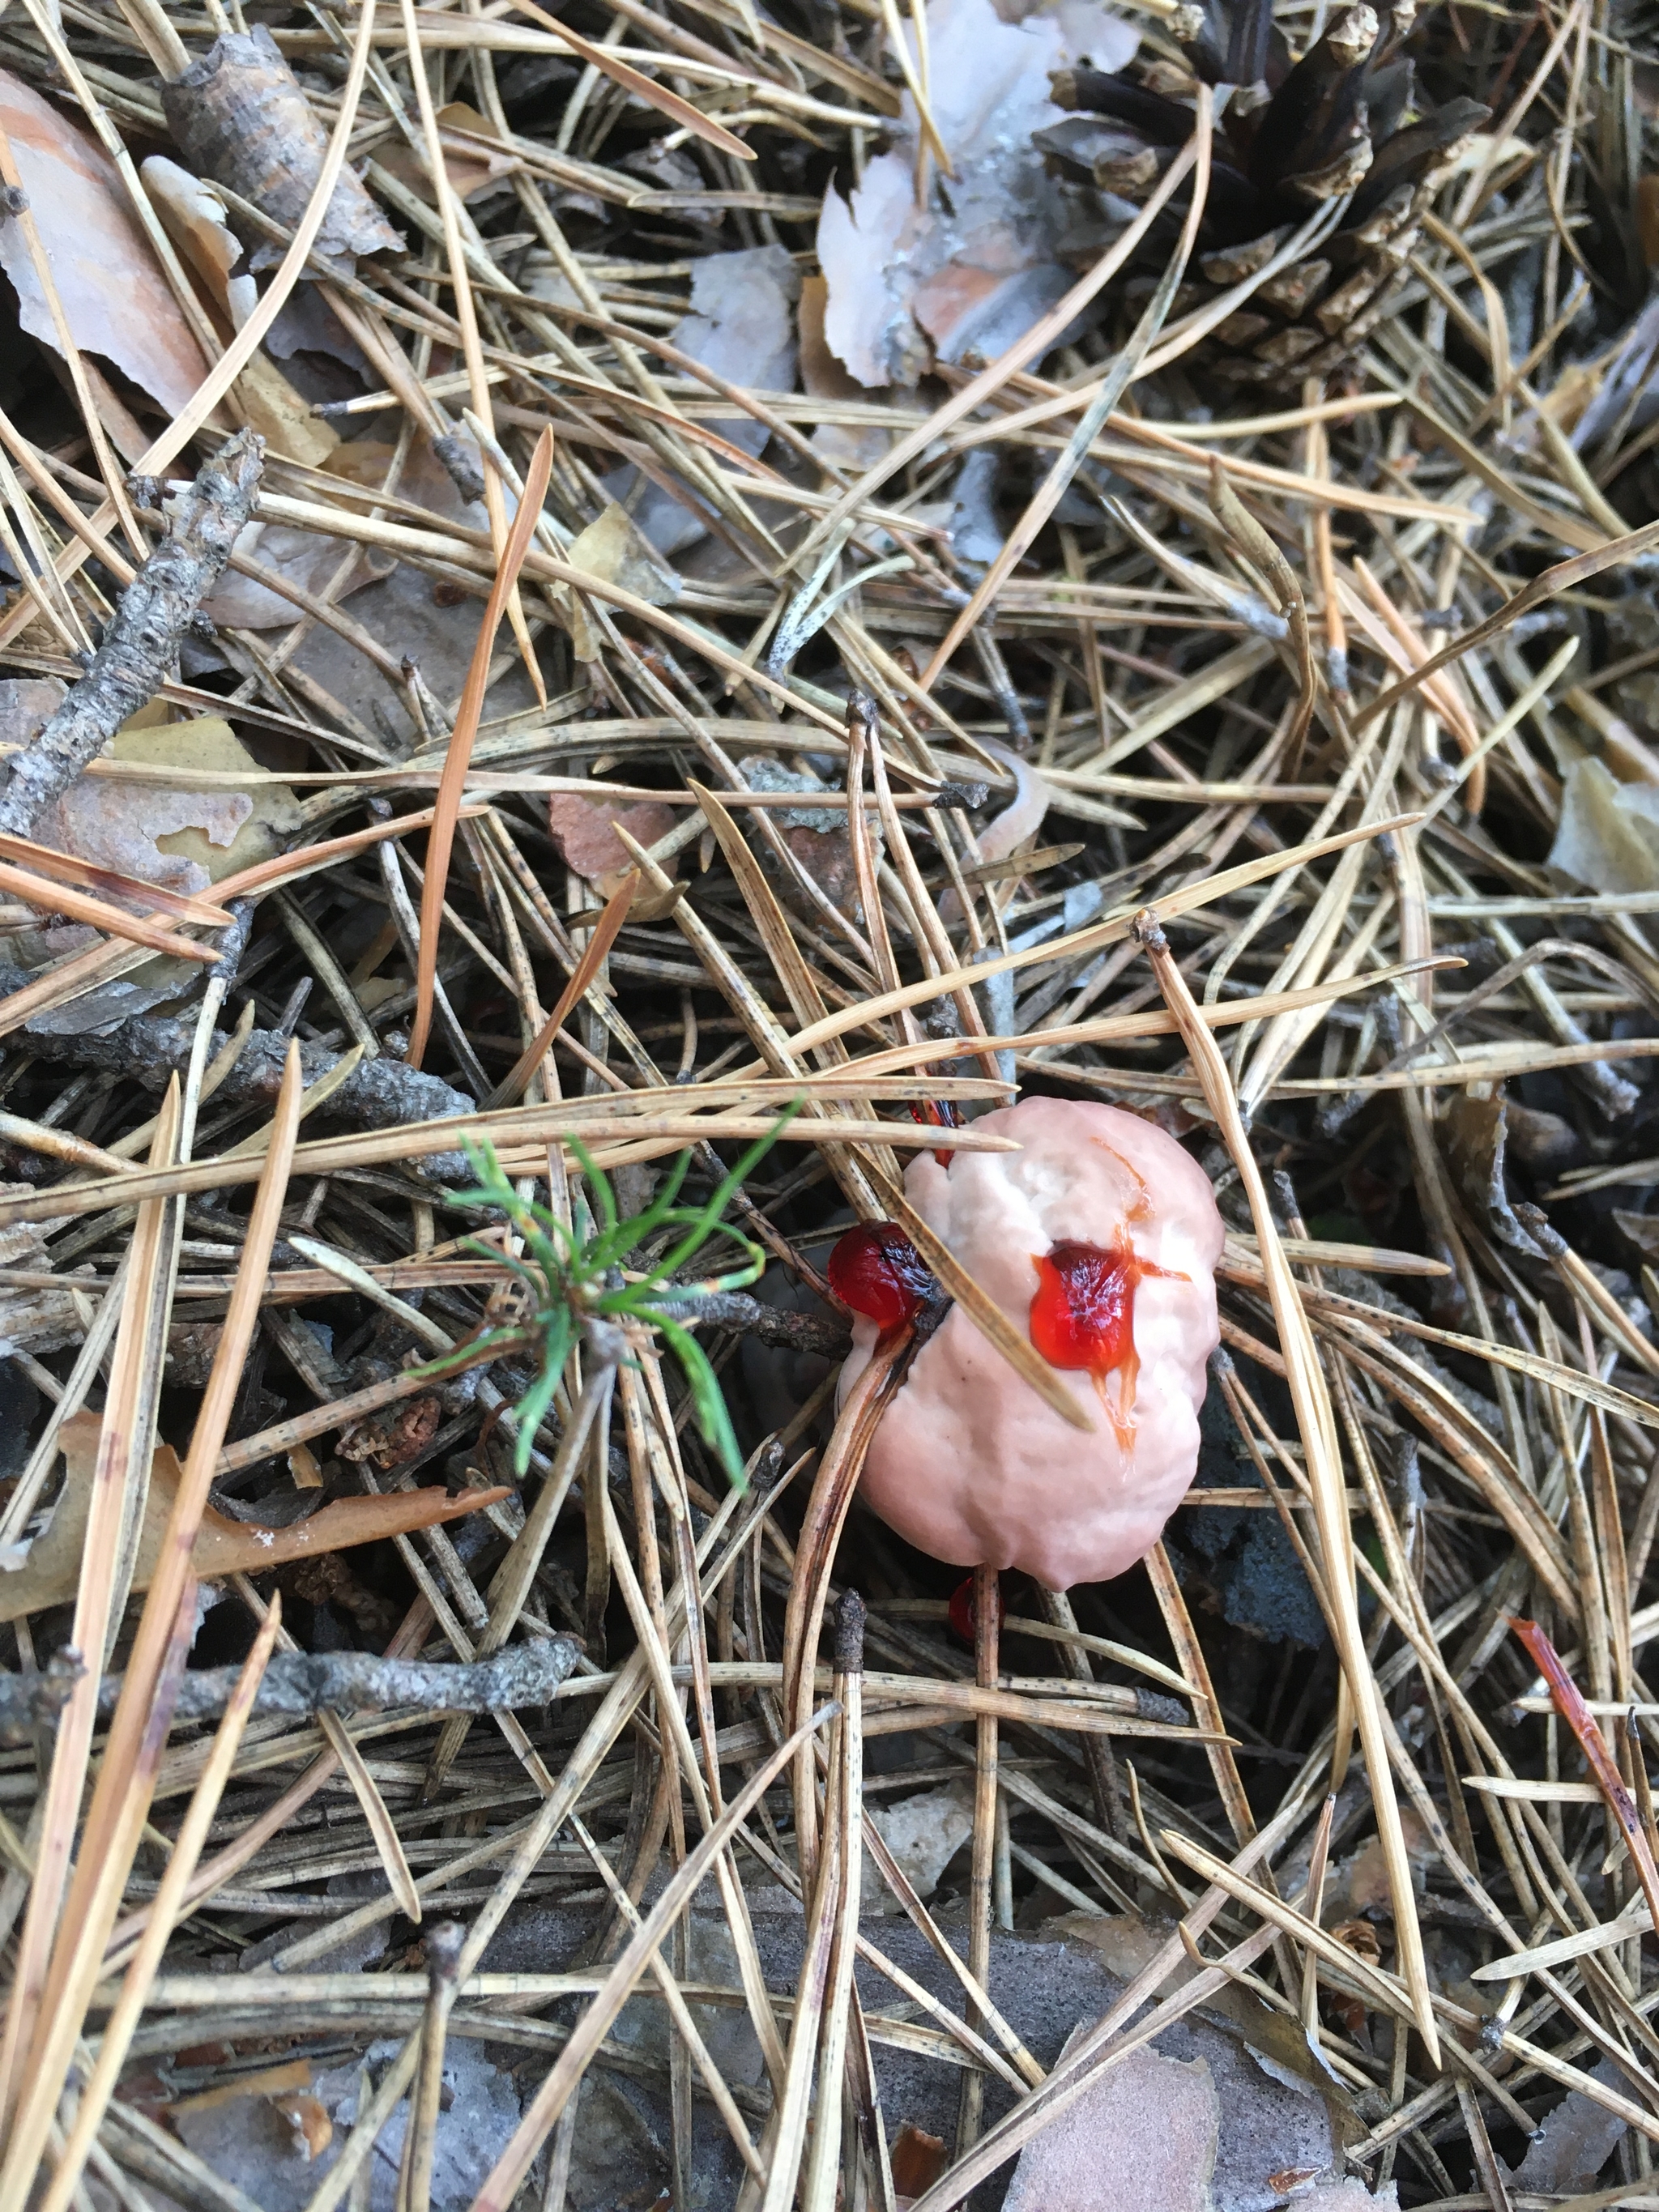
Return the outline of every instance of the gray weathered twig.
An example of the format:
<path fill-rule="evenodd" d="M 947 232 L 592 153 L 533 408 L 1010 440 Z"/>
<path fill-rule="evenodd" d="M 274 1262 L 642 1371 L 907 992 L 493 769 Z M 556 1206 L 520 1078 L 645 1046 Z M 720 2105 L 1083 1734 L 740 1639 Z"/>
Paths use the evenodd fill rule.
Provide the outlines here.
<path fill-rule="evenodd" d="M 435 1664 L 360 1653 L 274 1654 L 258 1688 L 255 1713 L 306 1718 L 325 1709 L 340 1713 L 377 1712 L 407 1708 L 434 1713 L 489 1713 L 543 1704 L 573 1670 L 581 1649 L 576 1639 L 562 1634 L 503 1648 L 484 1662 L 467 1664 Z M 80 1671 L 60 1657 L 45 1671 L 0 1674 L 0 1743 L 27 1741 L 33 1729 L 54 1724 Z M 174 1723 L 210 1719 L 223 1712 L 241 1671 L 234 1667 L 186 1672 L 174 1710 Z M 100 1685 L 100 1712 L 113 1711 L 124 1678 L 109 1675 Z"/>
<path fill-rule="evenodd" d="M 775 1308 L 741 1291 L 723 1291 L 689 1298 L 665 1295 L 655 1302 L 684 1325 L 715 1327 L 752 1336 L 763 1344 L 836 1359 L 845 1357 L 851 1346 L 850 1329 L 837 1316 Z"/>
<path fill-rule="evenodd" d="M 192 484 L 168 502 L 169 531 L 122 594 L 105 636 L 84 676 L 73 685 L 38 738 L 11 762 L 9 782 L 0 799 L 0 833 L 27 836 L 38 816 L 70 785 L 125 722 L 151 699 L 173 671 L 181 640 L 202 600 L 212 592 L 252 512 L 262 471 L 264 441 L 250 430 L 230 438 L 200 471 Z"/>

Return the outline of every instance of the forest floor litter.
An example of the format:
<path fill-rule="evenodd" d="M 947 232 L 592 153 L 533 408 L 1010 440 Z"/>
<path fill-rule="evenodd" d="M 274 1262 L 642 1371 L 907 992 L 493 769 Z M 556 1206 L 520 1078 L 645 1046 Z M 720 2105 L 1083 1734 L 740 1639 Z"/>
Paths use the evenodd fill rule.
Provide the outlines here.
<path fill-rule="evenodd" d="M 1659 2207 L 1659 18 L 1649 0 L 0 0 L 0 2204 L 42 2212 L 1243 2212 Z"/>

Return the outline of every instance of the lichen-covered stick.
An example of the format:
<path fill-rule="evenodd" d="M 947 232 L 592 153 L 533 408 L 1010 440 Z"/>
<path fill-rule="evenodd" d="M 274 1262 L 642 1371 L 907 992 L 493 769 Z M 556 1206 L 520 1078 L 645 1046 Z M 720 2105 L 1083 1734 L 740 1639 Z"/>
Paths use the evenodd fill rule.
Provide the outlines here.
<path fill-rule="evenodd" d="M 228 440 L 200 471 L 192 484 L 167 502 L 168 532 L 120 596 L 107 631 L 84 676 L 74 684 L 35 739 L 11 761 L 9 782 L 0 799 L 0 832 L 26 837 L 40 813 L 70 785 L 126 720 L 151 699 L 173 672 L 180 642 L 201 603 L 219 580 L 238 536 L 250 520 L 262 471 L 264 441 L 245 430 Z"/>
<path fill-rule="evenodd" d="M 580 1648 L 574 1638 L 558 1635 L 503 1650 L 481 1662 L 440 1664 L 360 1652 L 283 1653 L 275 1656 L 261 1678 L 252 1710 L 256 1714 L 309 1718 L 324 1707 L 346 1713 L 375 1713 L 403 1708 L 440 1713 L 490 1713 L 544 1704 L 574 1668 Z M 0 1745 L 29 1741 L 36 1729 L 54 1726 L 80 1671 L 75 1665 L 54 1663 L 44 1670 L 0 1675 Z M 173 1711 L 176 1723 L 210 1720 L 223 1713 L 238 1687 L 240 1667 L 189 1670 Z M 112 1674 L 99 1683 L 99 1711 L 107 1717 L 118 1701 L 123 1677 Z"/>

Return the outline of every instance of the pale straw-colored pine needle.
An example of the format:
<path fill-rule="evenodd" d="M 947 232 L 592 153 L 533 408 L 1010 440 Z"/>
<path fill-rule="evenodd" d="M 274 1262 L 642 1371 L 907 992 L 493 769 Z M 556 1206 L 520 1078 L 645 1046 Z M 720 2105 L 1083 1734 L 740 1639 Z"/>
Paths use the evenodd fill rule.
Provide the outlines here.
<path fill-rule="evenodd" d="M 52 194 L 8 166 L 45 157 L 9 120 L 5 181 L 35 186 L 15 227 L 61 362 L 54 413 L 27 380 L 0 421 L 5 677 L 73 686 L 185 475 L 246 418 L 265 437 L 257 553 L 247 539 L 181 663 L 169 648 L 139 761 L 88 763 L 64 822 L 116 819 L 124 842 L 94 858 L 46 819 L 0 846 L 0 1336 L 45 1401 L 0 1531 L 33 1566 L 58 1547 L 83 1670 L 13 1760 L 0 1852 L 0 1929 L 13 1960 L 0 2057 L 0 2197 L 229 2203 L 221 2174 L 115 2092 L 136 2061 L 261 2045 L 256 2072 L 204 2063 L 188 2094 L 296 2082 L 319 2039 L 396 2040 L 311 2190 L 311 2212 L 364 2202 L 404 2111 L 402 2212 L 444 2194 L 444 2075 L 460 2034 L 516 2040 L 523 2124 L 483 2188 L 503 2212 L 544 2147 L 562 2203 L 618 2007 L 665 2031 L 629 2045 L 678 2190 L 703 2156 L 707 2091 L 739 2212 L 867 2202 L 890 2212 L 896 2160 L 927 2212 L 965 2202 L 1111 2069 L 1196 2006 L 1243 1998 L 1291 2019 L 1357 2097 L 1370 2132 L 1348 2147 L 1374 2185 L 1516 2195 L 1498 2162 L 1566 2090 L 1651 2137 L 1652 2042 L 1640 2021 L 1659 1515 L 1644 1064 L 1659 1049 L 1659 890 L 1629 824 L 1659 776 L 1644 623 L 1655 429 L 1643 423 L 1651 331 L 1607 257 L 1614 224 L 1650 218 L 1634 16 L 1563 11 L 1541 38 L 1494 15 L 1480 40 L 1446 49 L 1447 89 L 1481 98 L 1498 118 L 1456 154 L 1384 308 L 1350 321 L 1341 368 L 1225 389 L 1251 318 L 1291 299 L 1341 204 L 1315 204 L 1254 272 L 1212 282 L 1206 94 L 1158 155 L 1146 200 L 1085 249 L 1067 292 L 1010 345 L 867 386 L 834 366 L 864 302 L 836 260 L 825 178 L 860 238 L 884 182 L 942 253 L 981 182 L 982 152 L 922 0 L 832 6 L 808 38 L 745 1 L 610 1 L 580 33 L 539 4 L 324 11 L 275 33 L 317 118 L 308 187 L 280 219 L 231 177 L 224 215 L 270 269 L 223 291 L 224 270 L 185 272 L 139 157 L 167 148 L 170 85 L 240 19 L 134 0 L 100 19 L 26 0 L 58 132 L 95 142 L 131 268 L 80 269 Z M 904 1164 L 981 1150 L 974 1115 L 1032 1091 L 1157 1118 L 1214 1175 L 1228 1237 L 1206 1417 L 1232 1423 L 1237 1479 L 1194 1483 L 1139 1579 L 1175 1668 L 1086 1591 L 1024 1595 L 1006 1577 L 994 1653 L 989 1582 L 971 1658 L 937 1574 L 872 1536 L 854 1493 L 902 1345 L 850 1389 L 836 1419 L 841 1317 L 823 1294 L 836 1216 L 908 1223 L 948 1289 L 1049 1402 L 1087 1411 L 908 1209 Z M 785 1137 L 732 1202 L 771 1272 L 697 1316 L 686 1310 L 747 1453 L 732 1491 L 697 1426 L 670 1346 L 641 1323 L 615 1376 L 574 1349 L 519 1485 L 501 1460 L 532 1357 L 499 1228 L 447 1195 L 467 1138 L 580 1237 L 605 1212 L 586 1163 L 626 1211 L 691 1146 L 683 1201 L 798 1102 Z M 355 1660 L 517 1666 L 520 1649 L 578 1622 L 591 1639 L 549 1705 L 505 1711 L 247 1714 L 275 1630 L 357 1611 Z M 1047 2073 L 1011 1961 L 1046 1909 L 1127 1915 L 1166 1898 L 1185 1917 L 1145 1972 Z M 968 1940 L 916 1893 L 872 1813 L 910 1787 L 865 1771 L 864 1737 L 902 1730 L 921 1783 L 973 1773 Z M 258 1632 L 224 1722 L 170 1728 L 201 1608 L 187 1571 L 192 1521 L 298 1510 L 283 1528 L 245 1525 L 227 1603 Z M 1207 1501 L 1273 1547 L 1340 1662 L 1253 1642 L 1228 1617 L 1261 1586 L 1192 1517 Z M 142 843 L 180 795 L 253 806 L 261 858 L 152 886 Z M 918 2182 L 883 2105 L 895 2050 L 967 2086 L 961 2154 Z M 312 278 L 356 348 L 357 395 L 310 409 L 268 339 Z M 1486 2015 L 1425 1979 L 1413 1892 L 1472 1915 L 1498 1952 Z M 172 412 L 133 362 L 118 392 L 84 319 L 131 276 L 155 327 L 133 331 L 189 362 Z M 591 1966 L 567 1976 L 482 1972 L 487 1948 L 528 1907 L 591 1915 Z M 1379 1856 L 1391 1968 L 1339 1933 L 1348 1866 Z M 1559 1656 L 1569 1725 L 1534 1680 L 1516 1692 L 1511 1617 L 1537 1613 Z M 863 1888 L 878 1879 L 945 1978 L 942 1997 L 882 1943 Z M 756 1883 L 786 1893 L 804 1960 L 793 1993 L 750 1919 Z M 548 805 L 586 803 L 596 841 L 619 813 L 600 908 Z M 145 1495 L 209 1370 L 171 1540 Z M 337 218 L 365 190 L 405 238 L 404 256 L 335 252 Z M 721 355 L 775 289 L 799 370 Z M 394 1549 L 308 1556 L 341 1507 L 396 1516 Z M 343 1945 L 470 1923 L 366 1979 L 329 1965 Z M 757 1377 L 795 1370 L 803 1344 L 830 1370 L 768 1437 Z M 14 1624 L 8 1696 L 55 1652 L 52 1614 Z M 245 765 L 201 769 L 199 718 L 222 718 L 249 748 Z M 756 2081 L 723 2073 L 708 2023 L 746 2024 Z M 270 1939 L 263 1968 L 202 1972 L 202 1947 Z M 101 1388 L 98 1459 L 59 1449 Z M 730 1938 L 714 1986 L 701 1980 L 704 1908 Z M 1170 942 L 1149 979 L 1133 931 L 1150 908 Z M 346 1863 L 382 1872 L 374 1895 L 322 1895 Z M 706 541 L 662 557 L 665 519 Z"/>

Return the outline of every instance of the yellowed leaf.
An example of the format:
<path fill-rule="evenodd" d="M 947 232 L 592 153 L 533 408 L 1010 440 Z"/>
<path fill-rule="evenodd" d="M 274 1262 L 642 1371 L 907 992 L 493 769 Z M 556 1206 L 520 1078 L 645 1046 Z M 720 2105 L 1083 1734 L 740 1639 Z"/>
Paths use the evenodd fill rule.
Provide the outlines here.
<path fill-rule="evenodd" d="M 310 404 L 263 349 L 255 352 L 234 389 L 251 427 L 264 437 L 274 452 L 287 459 L 319 468 L 327 468 L 342 441 L 329 422 L 312 414 Z M 343 541 L 304 533 L 310 543 L 332 547 L 329 567 L 336 565 L 346 549 Z M 295 611 L 289 605 L 284 618 L 292 619 Z"/>
<path fill-rule="evenodd" d="M 665 606 L 679 598 L 682 582 L 623 507 L 612 501 L 573 541 L 566 558 L 601 581 L 620 586 L 650 605 Z M 560 592 L 561 614 L 570 634 L 575 659 L 589 662 L 599 657 L 599 641 L 585 610 L 573 592 Z"/>

